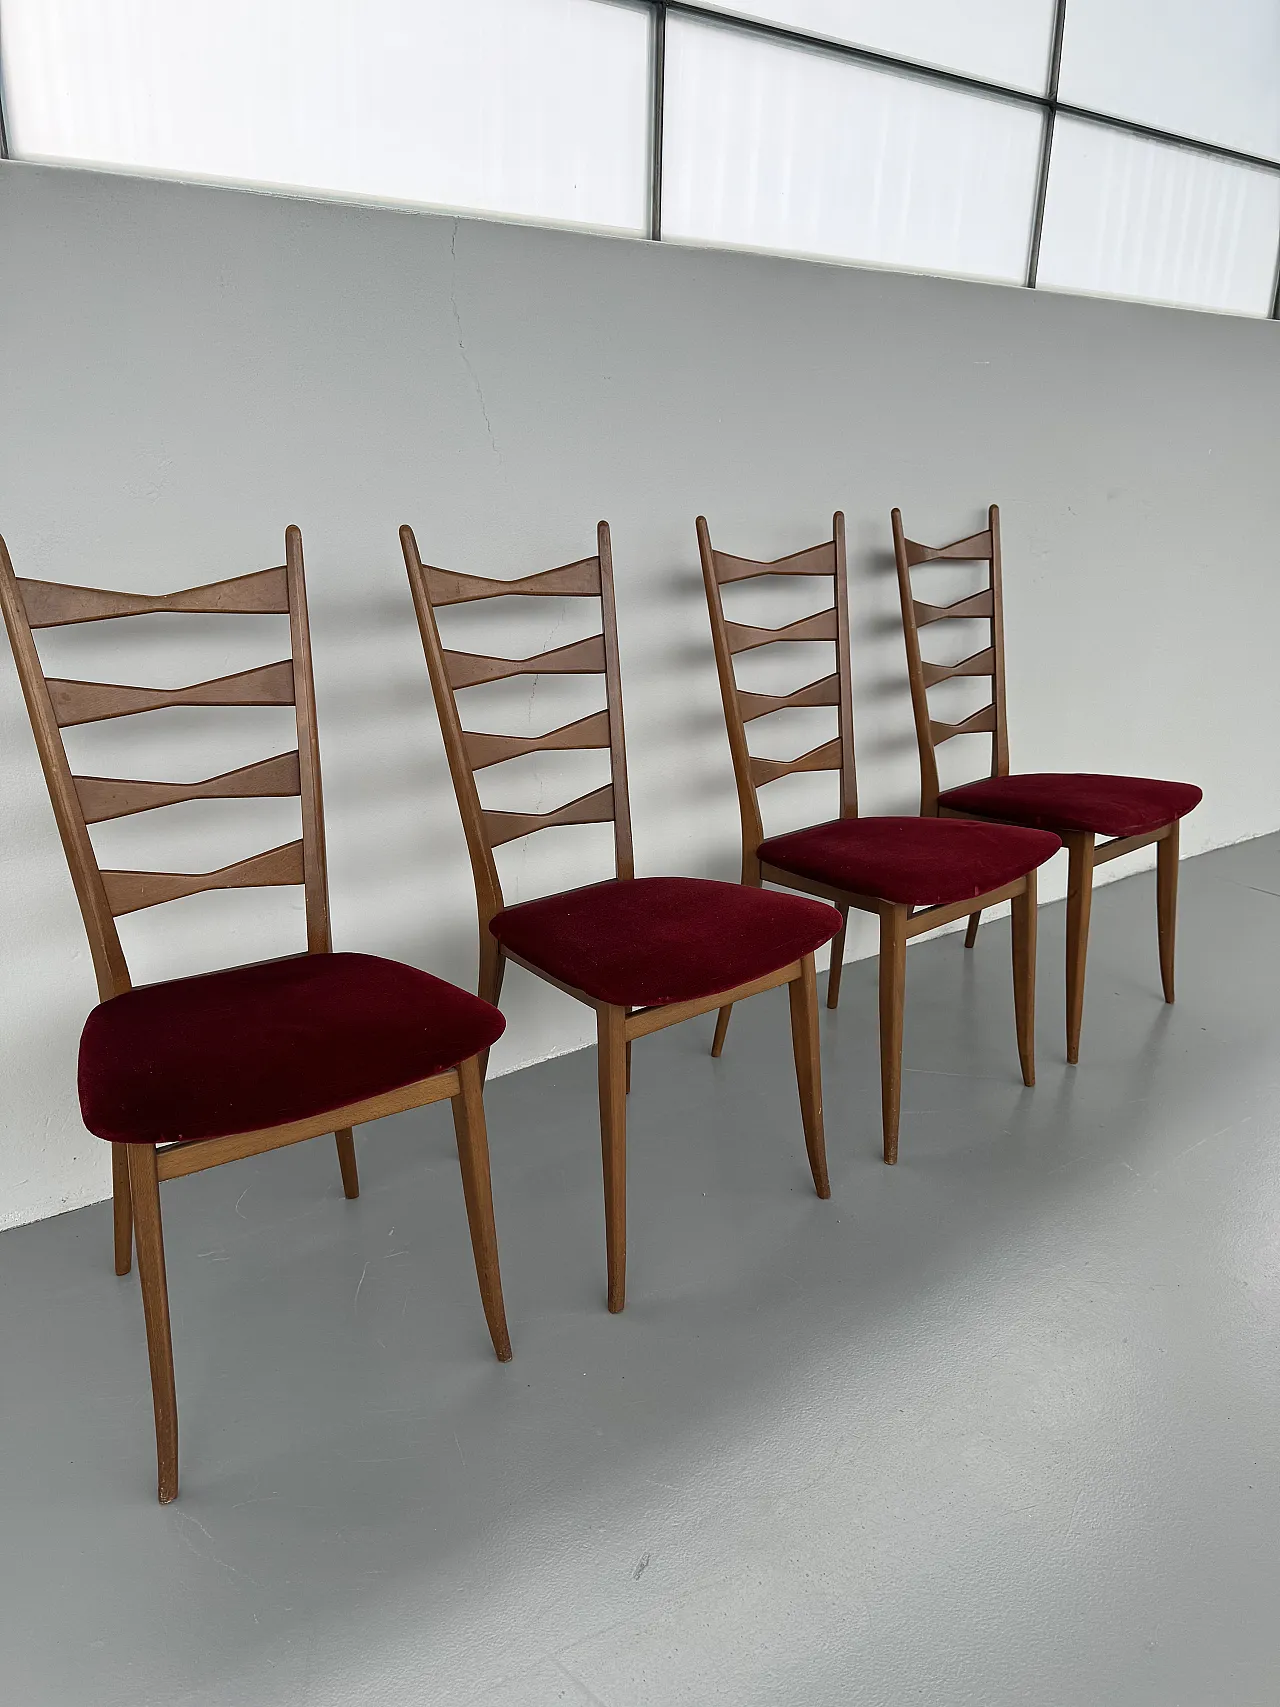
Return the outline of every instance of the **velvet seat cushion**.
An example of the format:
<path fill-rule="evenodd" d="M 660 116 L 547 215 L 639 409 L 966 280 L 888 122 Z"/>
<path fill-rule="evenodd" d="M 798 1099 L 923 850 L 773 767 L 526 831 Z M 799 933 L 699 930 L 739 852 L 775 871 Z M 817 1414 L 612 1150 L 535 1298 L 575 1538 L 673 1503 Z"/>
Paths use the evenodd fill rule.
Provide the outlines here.
<path fill-rule="evenodd" d="M 913 906 L 942 905 L 987 893 L 1019 878 L 1048 860 L 1062 846 L 1057 836 L 1037 830 L 938 818 L 904 817 L 841 818 L 763 841 L 758 848 L 760 860 L 783 870 L 859 894 Z"/>
<path fill-rule="evenodd" d="M 607 881 L 506 908 L 491 920 L 490 930 L 504 948 L 563 983 L 610 1005 L 637 1007 L 663 1005 L 715 995 L 776 971 L 830 941 L 840 927 L 840 915 L 826 903 L 720 881 L 675 877 Z"/>
<path fill-rule="evenodd" d="M 1195 785 L 1154 779 L 1081 773 L 1029 773 L 981 780 L 940 793 L 939 804 L 953 809 L 1050 830 L 1069 830 L 1124 837 L 1156 829 L 1186 815 L 1200 803 L 1203 791 Z"/>
<path fill-rule="evenodd" d="M 361 953 L 324 953 L 282 959 L 134 989 L 97 1006 L 84 1027 L 79 1056 L 79 1090 L 84 1124 L 100 1138 L 127 1143 L 197 1140 L 280 1125 L 324 1113 L 423 1080 L 484 1050 L 502 1034 L 506 1022 L 494 1006 L 419 969 Z"/>

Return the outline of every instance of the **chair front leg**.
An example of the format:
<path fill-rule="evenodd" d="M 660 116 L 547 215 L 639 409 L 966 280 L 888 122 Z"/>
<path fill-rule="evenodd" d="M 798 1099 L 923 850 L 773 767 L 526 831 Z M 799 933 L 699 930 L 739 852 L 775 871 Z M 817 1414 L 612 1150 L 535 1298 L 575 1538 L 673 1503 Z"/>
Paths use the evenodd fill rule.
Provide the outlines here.
<path fill-rule="evenodd" d="M 1014 1003 L 1017 1039 L 1023 1082 L 1028 1088 L 1035 1085 L 1035 987 L 1038 914 L 1037 907 L 1037 873 L 1033 870 L 1027 874 L 1024 889 L 1011 899 L 1011 925 Z"/>
<path fill-rule="evenodd" d="M 358 1199 L 360 1190 L 353 1131 L 348 1127 L 335 1133 L 335 1138 L 344 1193 L 348 1200 Z"/>
<path fill-rule="evenodd" d="M 1066 926 L 1066 1014 L 1067 1060 L 1069 1064 L 1078 1064 L 1094 871 L 1095 837 L 1092 833 L 1064 832 L 1062 838 L 1068 847 L 1069 863 Z"/>
<path fill-rule="evenodd" d="M 844 959 L 849 913 L 848 906 L 840 906 L 841 926 L 831 946 L 826 995 L 826 1005 L 829 1010 L 835 1010 L 838 1005 Z"/>
<path fill-rule="evenodd" d="M 900 1115 L 908 908 L 898 905 L 886 905 L 880 915 L 879 986 L 879 1019 L 882 1099 L 883 1154 L 885 1163 L 891 1165 L 897 1162 Z"/>
<path fill-rule="evenodd" d="M 733 1004 L 718 1009 L 717 1019 L 711 1052 L 713 1058 L 720 1058 L 723 1049 L 733 1009 Z"/>
<path fill-rule="evenodd" d="M 1157 846 L 1157 913 L 1160 968 L 1165 1002 L 1171 1004 L 1175 1001 L 1174 978 L 1176 922 L 1179 867 L 1179 822 L 1175 820 Z"/>
<path fill-rule="evenodd" d="M 626 1009 L 610 1006 L 597 1009 L 598 1072 L 606 1237 L 608 1310 L 612 1313 L 621 1313 L 625 1303 L 626 1255 Z"/>
<path fill-rule="evenodd" d="M 133 1228 L 132 1204 L 129 1180 L 129 1146 L 114 1142 L 111 1147 L 114 1238 L 114 1263 L 117 1276 L 127 1275 L 131 1269 Z"/>
<path fill-rule="evenodd" d="M 975 945 L 983 912 L 979 910 L 969 915 L 964 941 L 964 947 L 969 950 Z"/>
<path fill-rule="evenodd" d="M 831 1194 L 825 1149 L 816 978 L 814 958 L 811 953 L 802 959 L 800 975 L 788 984 L 793 1048 L 806 1149 L 816 1192 L 820 1199 L 829 1199 Z"/>
<path fill-rule="evenodd" d="M 169 1504 L 178 1493 L 178 1448 L 176 1399 L 156 1151 L 154 1145 L 127 1145 L 134 1228 L 149 1355 L 157 1449 L 159 1503 Z"/>
<path fill-rule="evenodd" d="M 474 1260 L 484 1312 L 498 1360 L 510 1361 L 512 1354 L 500 1278 L 480 1062 L 481 1056 L 474 1056 L 459 1065 L 460 1092 L 452 1099 L 453 1119 Z"/>

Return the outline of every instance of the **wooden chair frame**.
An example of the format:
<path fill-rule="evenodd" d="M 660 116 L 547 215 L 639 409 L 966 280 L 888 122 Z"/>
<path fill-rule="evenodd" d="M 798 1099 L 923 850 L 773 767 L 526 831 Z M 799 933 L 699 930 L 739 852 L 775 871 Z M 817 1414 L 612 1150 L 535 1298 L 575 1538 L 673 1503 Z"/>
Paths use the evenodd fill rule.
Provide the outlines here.
<path fill-rule="evenodd" d="M 960 734 L 991 734 L 990 778 L 1009 775 L 1000 519 L 998 506 L 992 504 L 986 530 L 941 547 L 928 546 L 905 537 L 900 509 L 893 509 L 891 519 L 912 702 L 921 770 L 921 813 L 992 822 L 978 814 L 957 810 L 939 802 L 938 746 Z M 1173 1003 L 1180 822 L 1175 819 L 1150 831 L 1100 841 L 1095 833 L 1056 828 L 1068 854 L 1066 990 L 1066 1050 L 1068 1064 L 1078 1064 L 1094 868 L 1153 843 L 1157 850 L 1157 923 L 1159 962 L 1165 1002 Z M 952 604 L 938 607 L 913 598 L 911 572 L 918 565 L 935 561 L 988 562 L 990 571 L 987 587 Z M 949 619 L 985 620 L 990 624 L 989 645 L 955 665 L 938 665 L 922 659 L 919 632 L 921 627 Z M 931 719 L 927 690 L 950 677 L 986 675 L 992 678 L 992 702 L 956 725 Z M 964 947 L 975 944 L 983 908 L 970 911 Z"/>
<path fill-rule="evenodd" d="M 0 600 L 52 805 L 86 928 L 102 1002 L 133 988 L 115 922 L 120 915 L 215 888 L 303 885 L 308 954 L 331 952 L 320 768 L 301 533 L 292 525 L 285 534 L 286 564 L 169 595 L 139 595 L 16 578 L 4 541 L 0 538 Z M 474 1256 L 486 1320 L 499 1360 L 512 1357 L 498 1266 L 479 1056 L 396 1090 L 284 1125 L 171 1145 L 112 1143 L 115 1273 L 127 1275 L 136 1243 L 152 1380 L 161 1504 L 173 1500 L 178 1492 L 177 1414 L 159 1184 L 331 1132 L 335 1135 L 345 1197 L 360 1195 L 352 1127 L 447 1098 L 451 1100 Z M 172 690 L 46 678 L 32 630 L 157 612 L 289 615 L 290 658 L 236 675 Z M 295 706 L 297 750 L 197 783 L 163 783 L 72 775 L 61 733 L 64 727 L 161 708 L 187 706 Z M 102 871 L 87 829 L 92 824 L 189 799 L 300 796 L 302 839 L 205 874 Z"/>
<path fill-rule="evenodd" d="M 505 904 L 493 848 L 551 826 L 612 821 L 618 880 L 634 879 L 616 615 L 609 527 L 598 523 L 596 556 L 510 581 L 466 575 L 423 564 L 412 528 L 401 526 L 400 537 L 446 752 L 472 865 L 479 917 L 479 995 L 497 1005 L 508 959 L 595 1010 L 606 1231 L 608 1309 L 615 1314 L 624 1308 L 626 1263 L 626 1097 L 629 1091 L 631 1045 L 636 1040 L 732 1002 L 784 984 L 789 988 L 793 1048 L 807 1154 L 818 1197 L 830 1197 L 823 1124 L 814 960 L 811 954 L 726 993 L 668 1005 L 629 1009 L 604 1003 L 501 947 L 488 926 Z M 522 660 L 460 653 L 443 648 L 435 616 L 436 607 L 510 595 L 592 597 L 601 600 L 601 633 L 568 646 Z M 606 709 L 541 735 L 525 737 L 476 733 L 463 729 L 456 692 L 479 683 L 542 673 L 604 674 Z M 528 752 L 608 747 L 611 783 L 548 813 L 522 814 L 486 810 L 481 804 L 474 772 Z"/>
<path fill-rule="evenodd" d="M 742 558 L 714 549 L 705 517 L 697 517 L 697 535 L 742 824 L 743 884 L 773 884 L 825 898 L 838 905 L 844 923 L 832 945 L 827 987 L 827 1008 L 838 1006 L 849 909 L 876 915 L 880 921 L 879 1010 L 883 1149 L 885 1163 L 895 1163 L 898 1155 L 907 941 L 971 913 L 974 900 L 916 908 L 802 877 L 761 860 L 758 849 L 765 838 L 758 791 L 772 781 L 797 772 L 835 770 L 840 776 L 840 817 L 858 817 L 844 513 L 834 513 L 832 539 L 770 562 Z M 721 591 L 725 584 L 772 575 L 833 578 L 833 605 L 781 628 L 761 628 L 727 621 Z M 983 908 L 1009 899 L 1013 918 L 1013 972 L 1017 1042 L 1024 1084 L 1034 1085 L 1034 1024 L 1037 874 L 1033 871 L 976 899 Z M 779 642 L 833 640 L 836 658 L 835 672 L 782 696 L 751 693 L 738 688 L 734 659 L 737 654 Z M 746 723 L 781 709 L 830 705 L 837 710 L 838 735 L 790 762 L 758 758 L 750 752 Z M 721 1007 L 713 1047 L 715 1055 L 723 1048 L 731 1013 L 729 1004 Z"/>

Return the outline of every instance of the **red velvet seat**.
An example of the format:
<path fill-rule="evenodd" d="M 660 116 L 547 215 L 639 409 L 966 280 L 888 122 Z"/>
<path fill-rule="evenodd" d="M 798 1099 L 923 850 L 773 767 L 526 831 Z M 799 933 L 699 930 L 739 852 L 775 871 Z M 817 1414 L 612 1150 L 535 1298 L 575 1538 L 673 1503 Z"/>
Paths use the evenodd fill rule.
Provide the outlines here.
<path fill-rule="evenodd" d="M 841 818 L 762 841 L 758 848 L 760 861 L 798 875 L 870 897 L 913 906 L 943 905 L 988 893 L 1013 881 L 1044 863 L 1062 846 L 1057 836 L 1038 830 L 923 817 Z"/>
<path fill-rule="evenodd" d="M 609 881 L 505 908 L 490 921 L 490 930 L 504 949 L 596 1000 L 623 1007 L 661 1006 L 715 995 L 774 972 L 832 940 L 841 925 L 839 913 L 825 902 L 717 881 L 675 876 Z"/>
<path fill-rule="evenodd" d="M 149 1144 L 204 1139 L 294 1122 L 423 1080 L 489 1048 L 506 1025 L 498 1009 L 439 978 L 400 963 L 360 953 L 321 953 L 277 960 L 135 989 L 100 1004 L 88 1017 L 80 1044 L 79 1090 L 84 1123 L 96 1136 L 116 1142 Z"/>
<path fill-rule="evenodd" d="M 1110 837 L 1124 837 L 1149 832 L 1181 818 L 1201 803 L 1202 789 L 1191 784 L 1143 778 L 1082 773 L 1027 773 L 985 779 L 944 791 L 937 796 L 941 806 L 1041 829 L 1089 832 Z"/>

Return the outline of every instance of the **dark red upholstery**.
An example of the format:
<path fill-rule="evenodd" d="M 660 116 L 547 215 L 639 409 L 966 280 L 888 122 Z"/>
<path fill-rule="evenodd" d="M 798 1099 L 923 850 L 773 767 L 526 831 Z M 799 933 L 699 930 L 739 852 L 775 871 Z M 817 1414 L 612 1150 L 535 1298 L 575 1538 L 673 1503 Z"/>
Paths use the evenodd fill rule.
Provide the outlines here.
<path fill-rule="evenodd" d="M 1156 829 L 1191 812 L 1202 800 L 1202 790 L 1195 785 L 1144 778 L 1076 773 L 1030 773 L 982 780 L 940 793 L 939 805 L 995 819 L 1052 830 L 1088 831 L 1107 836 L 1124 837 Z"/>
<path fill-rule="evenodd" d="M 1062 845 L 1057 837 L 1040 831 L 923 817 L 876 817 L 837 819 L 761 842 L 759 859 L 786 871 L 871 897 L 916 906 L 945 904 L 990 892 L 1026 874 L 1048 860 Z"/>
<path fill-rule="evenodd" d="M 777 970 L 831 940 L 840 926 L 840 915 L 826 903 L 725 882 L 679 877 L 660 877 L 606 882 L 506 908 L 491 921 L 490 928 L 503 947 L 564 983 L 611 1005 L 638 1007 L 669 1004 L 717 994 Z"/>
<path fill-rule="evenodd" d="M 365 954 L 333 953 L 288 958 L 140 988 L 106 1001 L 91 1012 L 81 1038 L 78 1091 L 85 1125 L 103 1139 L 129 1143 L 202 1139 L 289 1123 L 396 1089 L 453 1066 L 492 1045 L 506 1025 L 499 1010 L 447 982 L 405 965 Z"/>

